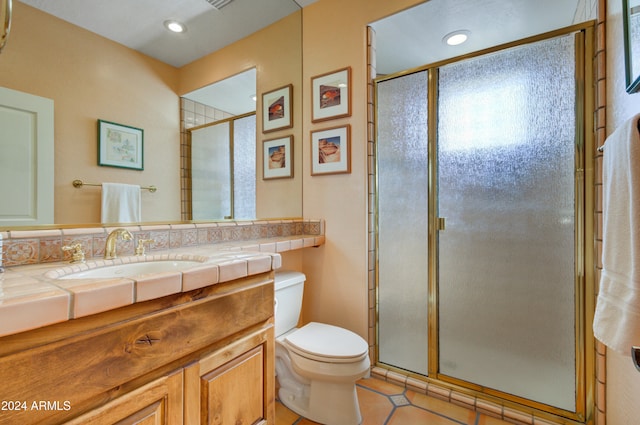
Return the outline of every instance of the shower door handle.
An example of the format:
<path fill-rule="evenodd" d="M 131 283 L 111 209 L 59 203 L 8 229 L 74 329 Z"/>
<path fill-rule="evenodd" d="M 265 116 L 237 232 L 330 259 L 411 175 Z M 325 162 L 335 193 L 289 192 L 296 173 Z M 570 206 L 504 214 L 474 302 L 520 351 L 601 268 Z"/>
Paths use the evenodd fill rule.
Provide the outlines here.
<path fill-rule="evenodd" d="M 445 226 L 446 218 L 442 217 L 437 217 L 437 219 L 436 226 L 438 231 L 443 231 L 445 230 Z"/>

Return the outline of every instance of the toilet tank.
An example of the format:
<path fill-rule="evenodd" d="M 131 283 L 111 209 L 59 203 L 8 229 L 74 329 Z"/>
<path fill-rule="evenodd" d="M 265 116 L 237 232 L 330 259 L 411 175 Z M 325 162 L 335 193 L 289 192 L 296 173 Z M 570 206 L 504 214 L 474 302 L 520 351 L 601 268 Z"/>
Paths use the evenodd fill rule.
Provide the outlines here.
<path fill-rule="evenodd" d="M 307 277 L 302 273 L 294 271 L 284 271 L 275 272 L 275 336 L 279 336 L 296 327 L 298 323 L 302 305 L 304 283 Z"/>

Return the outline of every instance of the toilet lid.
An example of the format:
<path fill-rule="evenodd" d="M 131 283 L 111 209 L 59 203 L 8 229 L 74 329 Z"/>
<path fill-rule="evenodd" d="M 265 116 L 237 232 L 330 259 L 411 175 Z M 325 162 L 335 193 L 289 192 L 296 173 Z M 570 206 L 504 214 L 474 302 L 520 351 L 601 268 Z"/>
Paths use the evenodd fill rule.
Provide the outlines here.
<path fill-rule="evenodd" d="M 288 346 L 302 356 L 309 355 L 313 357 L 327 358 L 327 360 L 344 360 L 355 359 L 367 354 L 368 350 L 368 345 L 366 341 L 358 335 L 348 330 L 335 326 L 312 322 L 285 337 Z"/>

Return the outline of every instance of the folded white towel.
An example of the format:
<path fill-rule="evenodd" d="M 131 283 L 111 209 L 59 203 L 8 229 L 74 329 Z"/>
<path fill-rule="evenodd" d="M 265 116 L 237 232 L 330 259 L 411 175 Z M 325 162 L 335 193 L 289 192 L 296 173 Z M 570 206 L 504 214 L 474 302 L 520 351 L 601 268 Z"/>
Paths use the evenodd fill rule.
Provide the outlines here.
<path fill-rule="evenodd" d="M 605 141 L 603 165 L 603 236 L 602 271 L 593 328 L 595 337 L 610 348 L 620 353 L 629 354 L 633 345 L 640 345 L 640 146 L 640 134 L 638 128 L 639 113 L 614 131 Z"/>
<path fill-rule="evenodd" d="M 141 211 L 140 186 L 135 185 L 112 183 L 102 183 L 102 210 L 101 218 L 103 223 L 128 223 L 141 221 Z"/>

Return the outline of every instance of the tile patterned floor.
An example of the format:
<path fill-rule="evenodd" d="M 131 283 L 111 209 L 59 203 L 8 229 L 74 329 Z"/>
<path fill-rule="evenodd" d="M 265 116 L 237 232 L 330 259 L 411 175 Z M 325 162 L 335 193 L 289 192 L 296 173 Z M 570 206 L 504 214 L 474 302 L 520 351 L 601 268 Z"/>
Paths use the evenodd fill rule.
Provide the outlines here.
<path fill-rule="evenodd" d="M 411 391 L 390 383 L 374 378 L 358 380 L 357 391 L 363 420 L 362 425 L 501 425 L 509 425 L 509 423 L 441 400 Z M 287 408 L 278 401 L 276 407 L 276 425 L 317 425 L 317 423 L 301 417 Z"/>

